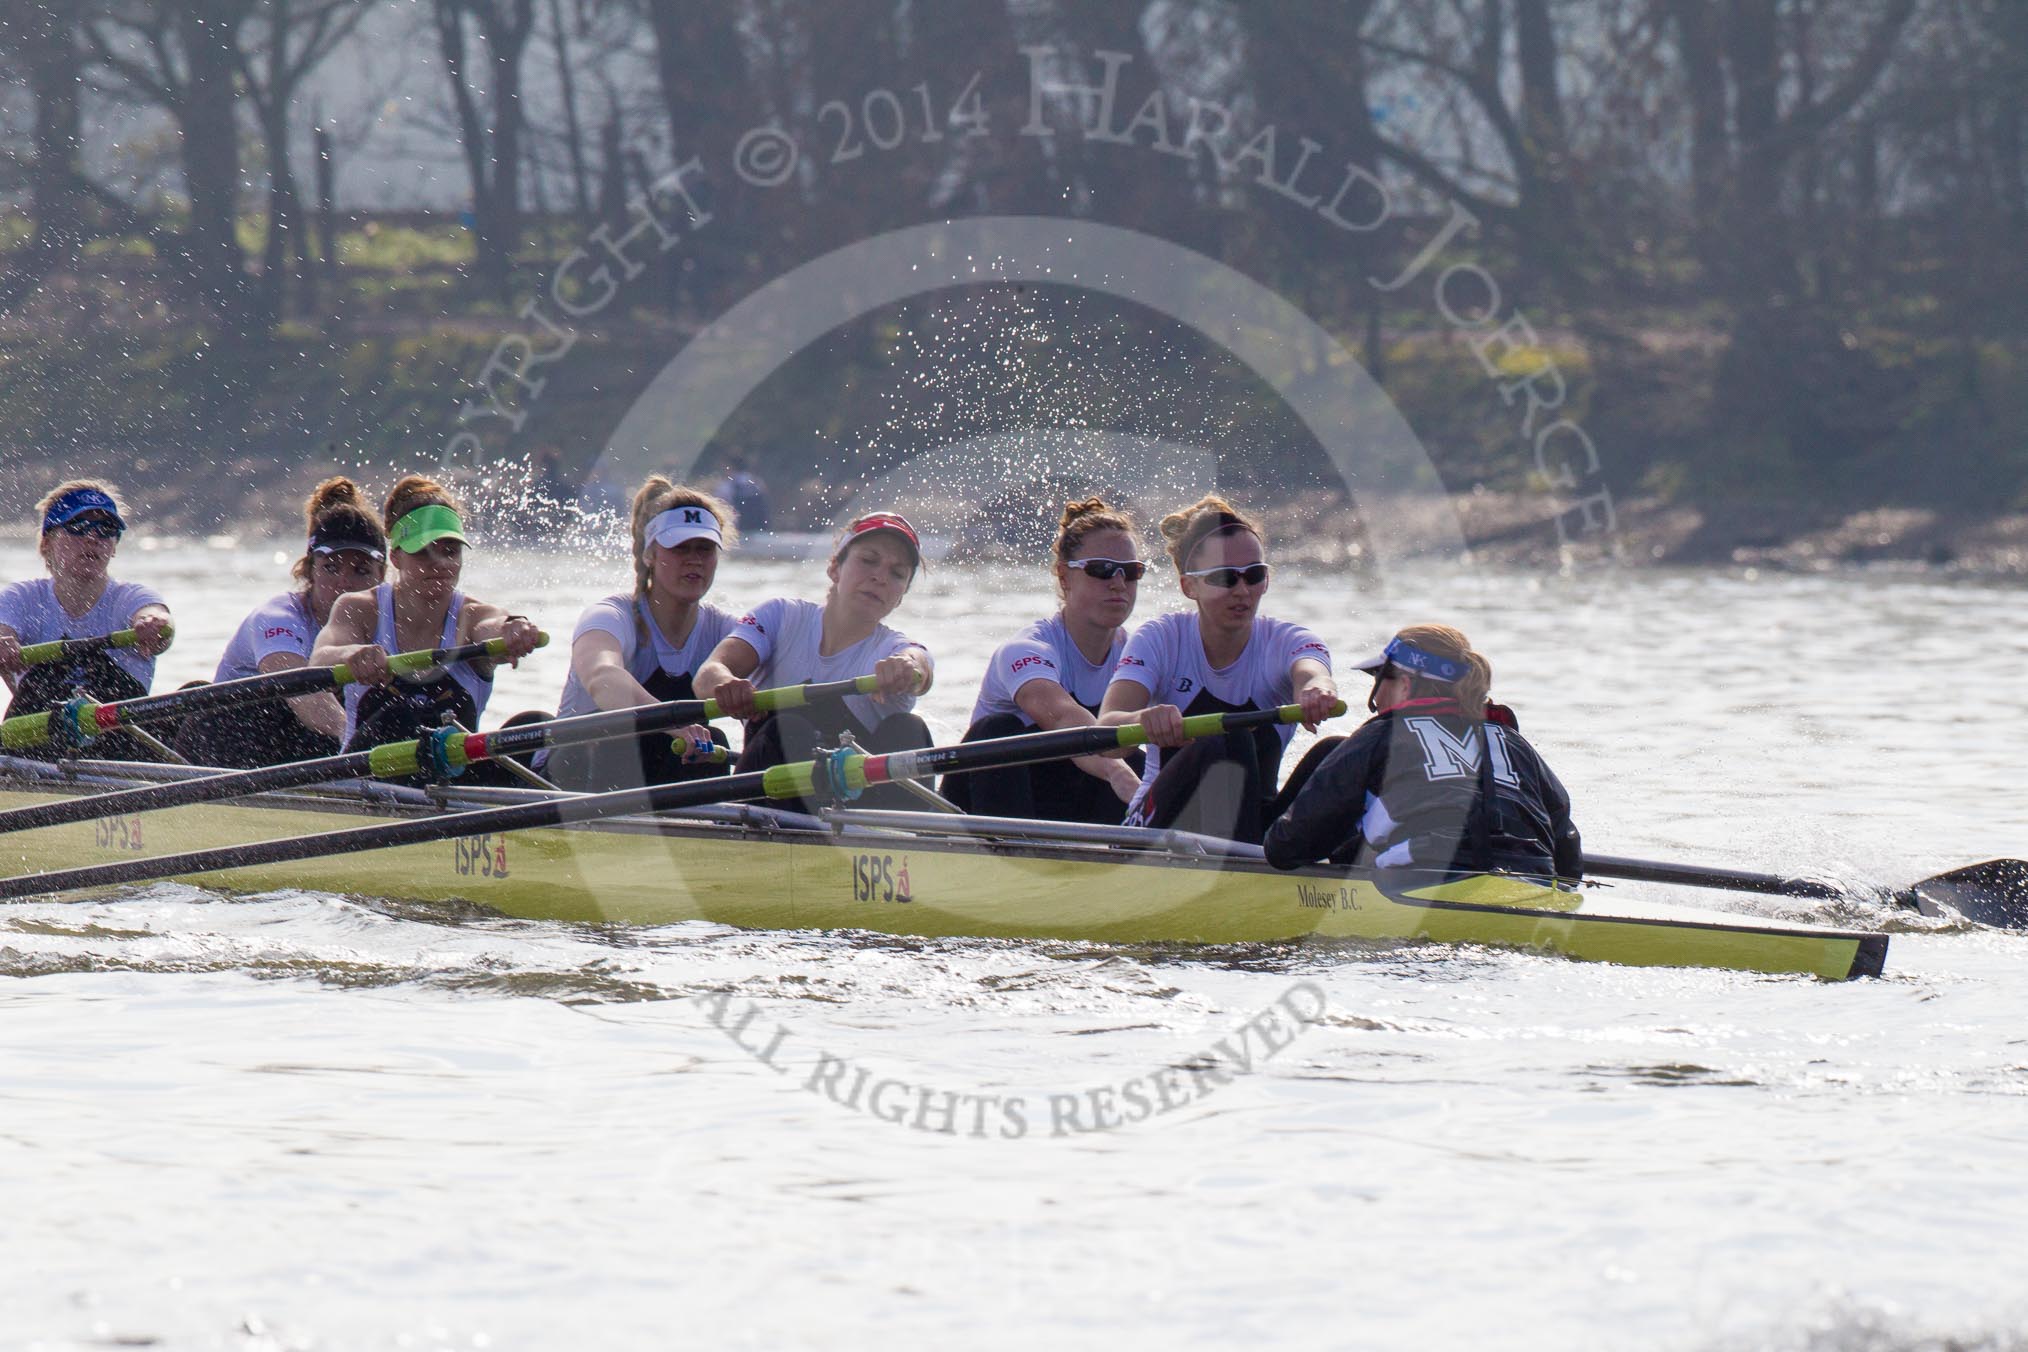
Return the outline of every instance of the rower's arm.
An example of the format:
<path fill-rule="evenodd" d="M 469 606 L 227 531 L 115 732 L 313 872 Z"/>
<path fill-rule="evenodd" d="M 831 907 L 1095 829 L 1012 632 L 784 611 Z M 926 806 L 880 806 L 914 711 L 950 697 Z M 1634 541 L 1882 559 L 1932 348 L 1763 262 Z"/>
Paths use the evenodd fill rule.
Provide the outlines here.
<path fill-rule="evenodd" d="M 736 634 L 721 640 L 693 678 L 693 690 L 700 698 L 716 700 L 721 710 L 728 716 L 745 720 L 757 716 L 753 687 L 749 679 L 757 670 L 761 660 L 759 650 Z"/>
<path fill-rule="evenodd" d="M 1097 721 L 1106 727 L 1138 722 L 1147 731 L 1147 740 L 1157 746 L 1172 749 L 1184 745 L 1183 716 L 1179 709 L 1169 704 L 1153 705 L 1149 703 L 1151 692 L 1137 681 L 1117 680 L 1110 684 Z"/>
<path fill-rule="evenodd" d="M 1117 680 L 1109 684 L 1096 721 L 1103 726 L 1117 726 L 1137 721 L 1138 715 L 1149 705 L 1150 691 L 1137 681 Z"/>
<path fill-rule="evenodd" d="M 693 680 L 693 688 L 700 698 L 713 699 L 719 687 L 729 680 L 750 678 L 758 667 L 760 660 L 758 652 L 744 640 L 735 636 L 728 636 L 719 643 L 698 670 Z"/>
<path fill-rule="evenodd" d="M 336 695 L 328 690 L 289 697 L 286 702 L 297 720 L 309 730 L 339 740 L 343 735 L 345 719 L 343 707 Z M 289 652 L 275 652 L 258 662 L 257 671 L 264 675 L 302 668 L 308 664 L 299 655 Z"/>
<path fill-rule="evenodd" d="M 377 601 L 372 591 L 341 595 L 334 604 L 329 619 L 317 638 L 311 657 L 311 665 L 332 666 L 351 663 L 361 649 L 373 646 L 373 628 L 376 617 Z"/>
<path fill-rule="evenodd" d="M 1048 731 L 1093 726 L 1098 721 L 1094 715 L 1077 702 L 1061 684 L 1044 676 L 1027 681 L 1015 692 L 1014 702 L 1039 729 Z M 1075 757 L 1071 762 L 1084 772 L 1112 784 L 1117 792 L 1125 788 L 1125 797 L 1130 798 L 1139 778 L 1122 759 L 1130 753 L 1125 747 L 1101 754 Z"/>
<path fill-rule="evenodd" d="M 460 617 L 460 641 L 464 643 L 503 641 L 506 648 L 506 663 L 518 667 L 518 661 L 533 652 L 540 639 L 540 631 L 527 616 L 509 613 L 497 604 L 467 600 Z M 497 664 L 489 659 L 472 659 L 469 665 L 481 676 L 489 678 Z"/>
<path fill-rule="evenodd" d="M 1339 698 L 1335 682 L 1328 667 L 1321 661 L 1305 657 L 1293 662 L 1290 669 L 1293 689 L 1293 702 L 1302 709 L 1304 727 L 1315 733 L 1318 724 L 1332 716 Z"/>
<path fill-rule="evenodd" d="M 621 642 L 607 631 L 592 629 L 584 632 L 573 642 L 571 657 L 572 671 L 599 709 L 606 710 L 623 709 L 649 705 L 659 702 L 628 671 Z"/>
<path fill-rule="evenodd" d="M 21 672 L 25 670 L 20 657 L 21 646 L 18 633 L 12 626 L 0 622 L 0 679 L 4 679 L 10 693 L 15 689 Z"/>
<path fill-rule="evenodd" d="M 1046 677 L 1038 677 L 1025 682 L 1014 694 L 1014 701 L 1024 714 L 1042 731 L 1091 726 L 1097 721 L 1094 715 L 1076 702 L 1060 683 Z"/>

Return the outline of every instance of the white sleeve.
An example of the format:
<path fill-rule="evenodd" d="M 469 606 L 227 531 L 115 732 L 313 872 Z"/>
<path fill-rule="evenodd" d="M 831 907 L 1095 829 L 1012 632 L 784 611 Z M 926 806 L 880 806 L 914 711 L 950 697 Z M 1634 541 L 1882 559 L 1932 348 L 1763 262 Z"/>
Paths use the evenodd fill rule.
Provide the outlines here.
<path fill-rule="evenodd" d="M 158 606 L 167 611 L 168 605 L 165 598 L 152 588 L 143 584 L 127 582 L 121 584 L 123 588 L 121 606 L 123 621 L 131 623 L 132 618 L 138 611 L 149 606 Z"/>
<path fill-rule="evenodd" d="M 758 604 L 739 619 L 730 636 L 739 638 L 751 646 L 757 654 L 760 665 L 756 670 L 766 666 L 786 617 L 788 602 L 786 598 L 772 598 Z"/>
<path fill-rule="evenodd" d="M 0 589 L 0 622 L 15 631 L 25 645 L 29 640 L 26 636 L 31 632 L 34 610 L 32 594 L 33 580 L 25 580 L 10 584 Z"/>
<path fill-rule="evenodd" d="M 1035 638 L 1024 636 L 1005 643 L 995 652 L 989 662 L 987 679 L 996 698 L 1012 702 L 1023 687 L 1036 680 L 1046 680 L 1062 686 L 1063 674 L 1049 645 Z"/>
<path fill-rule="evenodd" d="M 316 632 L 312 631 L 290 597 L 260 608 L 247 622 L 251 626 L 250 645 L 251 665 L 257 669 L 268 657 L 278 654 L 288 654 L 306 659 L 313 648 Z"/>
<path fill-rule="evenodd" d="M 1153 696 L 1167 667 L 1163 631 L 1165 627 L 1156 621 L 1141 625 L 1128 640 L 1112 675 L 1114 681 L 1128 680 L 1140 684 Z"/>
<path fill-rule="evenodd" d="M 895 655 L 909 648 L 914 648 L 921 651 L 932 672 L 934 671 L 934 657 L 926 645 L 899 632 L 890 630 L 890 636 L 883 646 L 879 655 L 883 658 Z"/>
<path fill-rule="evenodd" d="M 1297 660 L 1308 659 L 1322 663 L 1328 671 L 1332 668 L 1332 659 L 1328 648 L 1314 632 L 1305 627 L 1291 623 L 1285 625 L 1282 637 L 1287 667 L 1292 667 Z"/>
<path fill-rule="evenodd" d="M 607 597 L 591 604 L 581 614 L 572 635 L 572 645 L 588 633 L 596 632 L 611 635 L 620 645 L 623 663 L 631 662 L 638 644 L 639 634 L 631 607 L 615 597 Z"/>

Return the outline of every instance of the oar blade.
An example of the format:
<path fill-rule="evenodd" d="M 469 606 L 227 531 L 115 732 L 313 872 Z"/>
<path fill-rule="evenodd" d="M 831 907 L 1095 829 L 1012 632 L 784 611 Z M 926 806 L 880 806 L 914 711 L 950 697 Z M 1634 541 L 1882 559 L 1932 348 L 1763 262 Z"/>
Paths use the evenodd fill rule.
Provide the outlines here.
<path fill-rule="evenodd" d="M 1975 923 L 1998 928 L 2028 929 L 2028 861 L 2002 858 L 1962 867 L 1918 882 L 1899 896 L 1902 902 L 1932 916 L 1956 915 Z"/>

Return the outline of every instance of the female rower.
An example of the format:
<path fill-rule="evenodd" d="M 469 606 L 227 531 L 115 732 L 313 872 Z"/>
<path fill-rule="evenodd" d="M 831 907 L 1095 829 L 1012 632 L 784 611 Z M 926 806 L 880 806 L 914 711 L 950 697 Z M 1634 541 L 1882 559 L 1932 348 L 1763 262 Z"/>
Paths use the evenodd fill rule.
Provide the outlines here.
<path fill-rule="evenodd" d="M 1158 617 L 1141 626 L 1127 643 L 1101 708 L 1100 722 L 1115 725 L 1138 721 L 1147 729 L 1151 744 L 1138 790 L 1125 818 L 1128 825 L 1176 827 L 1258 844 L 1265 829 L 1278 767 L 1293 728 L 1283 725 L 1191 741 L 1182 735 L 1183 716 L 1299 705 L 1307 728 L 1331 716 L 1337 700 L 1327 648 L 1310 629 L 1257 614 L 1271 577 L 1260 528 L 1220 498 L 1211 495 L 1163 519 L 1160 526 L 1183 593 L 1195 608 Z"/>
<path fill-rule="evenodd" d="M 701 697 L 715 699 L 727 714 L 749 720 L 736 772 L 743 773 L 810 758 L 812 751 L 850 733 L 860 748 L 886 752 L 930 746 L 929 730 L 911 708 L 934 680 L 934 666 L 927 648 L 883 623 L 905 596 L 921 563 L 918 535 L 905 517 L 877 511 L 854 520 L 843 531 L 826 570 L 831 583 L 823 604 L 783 596 L 762 602 L 743 617 L 696 674 L 695 689 Z M 760 716 L 754 702 L 755 689 L 841 680 L 870 674 L 878 680 L 877 692 Z M 865 802 L 904 806 L 911 802 L 884 788 L 872 791 Z"/>
<path fill-rule="evenodd" d="M 1091 726 L 1125 644 L 1124 626 L 1134 608 L 1145 565 L 1139 560 L 1133 521 L 1096 496 L 1064 506 L 1053 551 L 1055 579 L 1062 605 L 1054 616 L 1036 622 L 993 654 L 963 741 L 969 742 L 1041 730 Z M 942 782 L 943 795 L 967 811 L 986 815 L 1117 825 L 1140 783 L 1139 765 L 1114 757 L 1092 756 L 949 776 Z"/>
<path fill-rule="evenodd" d="M 492 690 L 493 662 L 472 661 L 396 677 L 389 672 L 387 654 L 503 639 L 510 664 L 534 651 L 540 632 L 530 620 L 466 595 L 458 589 L 466 540 L 456 501 L 440 484 L 413 474 L 400 480 L 389 493 L 383 512 L 395 581 L 337 598 L 311 658 L 316 665 L 348 664 L 358 681 L 345 689 L 343 743 L 347 751 L 414 737 L 442 726 L 446 714 L 467 730 L 476 729 Z"/>
<path fill-rule="evenodd" d="M 271 598 L 243 620 L 221 658 L 213 680 L 221 682 L 305 667 L 339 597 L 380 585 L 385 573 L 387 537 L 350 478 L 334 477 L 318 485 L 305 504 L 307 547 L 290 571 L 300 586 Z M 194 764 L 243 768 L 336 755 L 345 729 L 345 710 L 336 694 L 324 691 L 184 718 L 178 731 L 175 749 Z"/>
<path fill-rule="evenodd" d="M 1443 625 L 1419 625 L 1401 630 L 1380 654 L 1357 665 L 1373 674 L 1372 718 L 1320 758 L 1313 753 L 1291 778 L 1292 802 L 1266 833 L 1263 849 L 1270 864 L 1288 870 L 1327 858 L 1338 865 L 1476 873 L 1494 870 L 1573 881 L 1582 877 L 1583 855 L 1567 792 L 1502 706 L 1487 703 L 1492 667 L 1459 630 Z"/>
<path fill-rule="evenodd" d="M 148 694 L 157 656 L 171 645 L 173 628 L 165 599 L 145 584 L 112 580 L 108 571 L 127 524 L 115 488 L 104 482 L 80 479 L 63 482 L 37 502 L 41 531 L 38 549 L 50 576 L 13 583 L 0 590 L 0 674 L 12 692 L 7 717 L 47 711 L 77 697 L 109 703 Z M 132 647 L 99 649 L 65 660 L 31 666 L 23 662 L 22 647 L 54 640 L 95 638 L 128 629 L 135 631 Z M 108 759 L 153 760 L 158 758 L 125 733 L 113 733 L 95 740 L 91 754 Z"/>
<path fill-rule="evenodd" d="M 701 663 L 737 625 L 737 617 L 703 601 L 714 581 L 721 553 L 733 536 L 731 508 L 715 497 L 652 475 L 634 495 L 631 515 L 635 586 L 630 593 L 618 593 L 594 603 L 581 614 L 572 640 L 571 669 L 563 691 L 559 717 L 694 698 L 694 676 Z M 603 790 L 727 773 L 724 763 L 701 760 L 698 744 L 725 738 L 700 723 L 647 736 L 571 745 L 536 755 L 536 768 L 563 787 L 575 790 Z"/>

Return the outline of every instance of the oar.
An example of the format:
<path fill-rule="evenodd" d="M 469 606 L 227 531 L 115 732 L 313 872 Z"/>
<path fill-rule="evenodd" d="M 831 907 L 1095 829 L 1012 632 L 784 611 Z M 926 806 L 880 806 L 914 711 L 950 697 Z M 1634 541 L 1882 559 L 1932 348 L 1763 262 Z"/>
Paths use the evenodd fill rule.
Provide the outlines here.
<path fill-rule="evenodd" d="M 339 688 L 357 680 L 348 665 L 297 668 L 103 704 L 86 702 L 0 721 L 0 750 L 14 751 L 47 745 L 81 746 L 97 736 L 123 727 L 131 728 L 149 721 L 220 710 L 255 701 L 296 696 Z M 495 639 L 459 646 L 394 654 L 387 657 L 389 671 L 400 676 L 435 666 L 478 659 L 503 659 L 506 655 L 505 640 Z M 66 709 L 74 709 L 74 737 L 67 737 L 61 720 Z M 547 645 L 548 635 L 539 635 L 538 646 Z"/>
<path fill-rule="evenodd" d="M 1935 917 L 1955 913 L 1975 923 L 2002 928 L 2028 928 L 2028 861 L 1997 859 L 1956 869 L 1918 882 L 1893 894 L 1895 904 Z M 1848 890 L 1826 882 L 1739 870 L 1609 856 L 1586 855 L 1586 875 L 1814 899 L 1839 899 L 1850 895 Z"/>
<path fill-rule="evenodd" d="M 0 834 L 104 817 L 185 806 L 363 776 L 402 776 L 416 774 L 427 756 L 442 756 L 446 773 L 487 758 L 576 743 L 634 736 L 723 716 L 715 700 L 686 700 L 516 726 L 487 733 L 456 733 L 429 739 L 433 749 L 426 751 L 423 739 L 392 743 L 341 755 L 49 802 L 0 812 Z M 765 713 L 848 695 L 875 693 L 878 681 L 868 676 L 832 682 L 755 691 L 756 706 Z"/>
<path fill-rule="evenodd" d="M 874 755 L 842 749 L 810 761 L 781 764 L 763 771 L 596 794 L 559 797 L 538 802 L 115 863 L 83 867 L 0 880 L 0 900 L 381 849 L 480 834 L 543 828 L 615 816 L 665 811 L 746 799 L 820 796 L 850 799 L 869 786 L 956 771 L 976 770 L 1074 757 L 1143 744 L 1149 739 L 1140 724 L 1066 729 L 956 745 Z M 1276 709 L 1192 716 L 1182 720 L 1185 736 L 1196 737 L 1303 719 L 1299 705 Z M 495 744 L 537 724 L 487 735 Z"/>
<path fill-rule="evenodd" d="M 38 665 L 79 658 L 111 648 L 124 648 L 133 646 L 137 640 L 136 631 L 130 628 L 99 636 L 61 639 L 23 646 L 20 651 L 21 659 L 25 665 Z"/>

